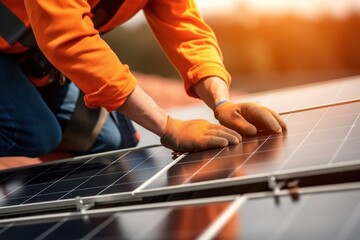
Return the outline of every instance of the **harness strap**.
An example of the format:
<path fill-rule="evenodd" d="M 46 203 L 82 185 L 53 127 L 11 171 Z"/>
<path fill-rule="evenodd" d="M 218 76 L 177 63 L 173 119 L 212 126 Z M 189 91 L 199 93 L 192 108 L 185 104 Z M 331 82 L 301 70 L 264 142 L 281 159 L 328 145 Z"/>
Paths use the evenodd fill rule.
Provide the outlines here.
<path fill-rule="evenodd" d="M 83 97 L 84 95 L 80 90 L 78 99 L 76 105 L 75 110 L 72 115 L 63 132 L 63 137 L 61 143 L 58 148 L 59 150 L 63 150 L 84 151 L 89 150 L 93 145 L 96 139 L 100 133 L 105 122 L 109 114 L 104 108 L 92 109 L 88 108 L 85 104 Z"/>
<path fill-rule="evenodd" d="M 27 28 L 23 22 L 12 12 L 2 3 L 0 1 L 0 34 L 3 38 L 8 44 L 13 45 L 17 42 L 20 41 L 23 45 L 27 47 L 31 47 L 36 45 L 36 41 L 31 29 Z"/>

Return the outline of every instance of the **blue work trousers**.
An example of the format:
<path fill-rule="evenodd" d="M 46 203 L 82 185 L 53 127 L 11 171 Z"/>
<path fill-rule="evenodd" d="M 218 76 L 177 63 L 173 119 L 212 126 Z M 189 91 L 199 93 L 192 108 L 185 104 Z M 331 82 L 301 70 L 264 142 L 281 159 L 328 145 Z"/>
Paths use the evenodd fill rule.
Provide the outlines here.
<path fill-rule="evenodd" d="M 72 82 L 64 86 L 55 88 L 46 87 L 36 88 L 23 73 L 17 63 L 7 55 L 0 53 L 0 156 L 17 156 L 38 157 L 49 153 L 55 149 L 61 141 L 62 137 L 62 129 L 72 116 L 79 94 L 79 90 Z M 74 152 L 74 154 L 83 154 L 107 151 L 121 148 L 122 144 L 121 130 L 112 118 L 108 117 L 103 128 L 91 149 L 85 152 Z"/>

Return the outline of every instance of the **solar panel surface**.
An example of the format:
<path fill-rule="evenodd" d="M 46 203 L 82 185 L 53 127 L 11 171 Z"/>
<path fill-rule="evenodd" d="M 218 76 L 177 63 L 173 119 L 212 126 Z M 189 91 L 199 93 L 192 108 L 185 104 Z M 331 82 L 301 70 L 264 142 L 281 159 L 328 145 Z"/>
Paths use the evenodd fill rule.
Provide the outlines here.
<path fill-rule="evenodd" d="M 95 214 L 87 213 L 83 215 L 73 216 L 64 216 L 52 218 L 45 217 L 41 219 L 31 221 L 0 223 L 0 239 L 71 239 L 175 239 L 195 239 L 219 217 L 227 208 L 233 204 L 233 200 L 231 200 L 211 202 L 204 201 L 196 204 L 188 202 L 183 203 L 172 206 L 158 206 L 154 207 L 150 206 L 139 209 L 116 211 L 111 211 Z"/>
<path fill-rule="evenodd" d="M 290 128 L 286 133 L 277 135 L 269 135 L 265 134 L 244 140 L 242 144 L 221 149 L 217 149 L 189 154 L 178 161 L 171 158 L 171 150 L 159 146 L 88 156 L 80 159 L 40 166 L 4 173 L 0 181 L 3 191 L 0 201 L 3 209 L 9 206 L 22 207 L 35 203 L 48 202 L 60 202 L 64 200 L 75 200 L 78 196 L 98 199 L 105 195 L 113 194 L 117 196 L 117 200 L 129 200 L 135 197 L 155 196 L 159 194 L 165 194 L 245 184 L 251 182 L 266 182 L 270 176 L 279 176 L 293 172 L 300 174 L 305 173 L 309 170 L 333 168 L 333 172 L 346 163 L 350 169 L 360 168 L 360 150 L 356 146 L 360 146 L 360 101 L 341 105 L 291 113 L 283 116 Z M 39 205 L 39 207 L 53 207 L 49 205 Z M 67 203 L 73 205 L 74 201 Z"/>
<path fill-rule="evenodd" d="M 250 198 L 238 209 L 224 227 L 214 239 L 218 237 L 222 239 L 249 239 L 258 240 L 267 239 L 271 240 L 278 239 L 307 239 L 328 240 L 332 239 L 343 240 L 354 240 L 359 239 L 360 233 L 360 189 L 349 190 L 329 191 L 301 194 L 298 200 L 294 201 L 290 196 L 286 195 L 280 197 L 279 204 L 275 203 L 274 199 L 270 197 Z"/>
<path fill-rule="evenodd" d="M 9 171 L 0 174 L 0 184 L 1 188 L 0 205 L 3 208 L 7 206 L 23 205 L 48 201 L 59 201 L 69 199 L 74 199 L 79 196 L 83 197 L 104 195 L 114 193 L 121 196 L 125 199 L 133 198 L 131 192 L 155 174 L 165 166 L 172 162 L 172 158 L 171 151 L 161 146 L 152 147 L 121 151 L 88 156 L 74 160 L 70 160 Z"/>
<path fill-rule="evenodd" d="M 315 169 L 326 169 L 333 168 L 336 172 L 336 167 L 350 164 L 352 169 L 360 167 L 360 120 L 360 101 L 331 107 L 327 107 L 288 114 L 283 116 L 288 125 L 288 133 L 276 135 L 265 135 L 247 139 L 241 144 L 225 148 L 189 154 L 181 159 L 168 170 L 151 181 L 144 184 L 141 190 L 137 189 L 134 195 L 141 196 L 163 193 L 170 193 L 175 191 L 196 190 L 218 186 L 242 184 L 242 182 L 257 181 L 265 181 L 268 177 L 285 174 L 292 172 L 300 174 Z"/>
<path fill-rule="evenodd" d="M 139 207 L 124 207 L 101 210 L 90 210 L 84 213 L 40 216 L 36 218 L 10 219 L 0 220 L 0 239 L 144 239 L 260 239 L 317 239 L 321 240 L 338 239 L 358 239 L 360 226 L 360 190 L 358 184 L 346 184 L 332 187 L 322 187 L 303 189 L 295 199 L 283 192 L 276 199 L 270 194 L 262 193 L 250 194 L 242 196 L 230 196 L 226 197 L 179 201 L 170 203 L 150 204 Z"/>

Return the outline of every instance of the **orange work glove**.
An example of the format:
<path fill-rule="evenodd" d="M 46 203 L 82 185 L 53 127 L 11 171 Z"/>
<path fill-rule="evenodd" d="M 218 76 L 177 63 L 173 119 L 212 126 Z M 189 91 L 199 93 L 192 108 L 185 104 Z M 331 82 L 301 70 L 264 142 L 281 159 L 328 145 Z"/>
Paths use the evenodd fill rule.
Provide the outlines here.
<path fill-rule="evenodd" d="M 214 111 L 216 119 L 223 125 L 238 132 L 239 133 L 244 136 L 252 136 L 256 134 L 259 130 L 264 130 L 266 129 L 273 133 L 281 133 L 282 129 L 286 129 L 286 124 L 277 113 L 265 107 L 255 103 L 243 103 L 235 104 L 229 101 L 227 101 L 215 107 Z"/>
<path fill-rule="evenodd" d="M 183 121 L 174 119 L 169 116 L 165 130 L 163 134 L 160 139 L 161 143 L 166 147 L 178 152 L 191 152 L 208 149 L 225 147 L 231 144 L 238 144 L 241 140 L 241 136 L 236 132 L 223 126 L 211 123 L 205 120 L 193 120 Z"/>

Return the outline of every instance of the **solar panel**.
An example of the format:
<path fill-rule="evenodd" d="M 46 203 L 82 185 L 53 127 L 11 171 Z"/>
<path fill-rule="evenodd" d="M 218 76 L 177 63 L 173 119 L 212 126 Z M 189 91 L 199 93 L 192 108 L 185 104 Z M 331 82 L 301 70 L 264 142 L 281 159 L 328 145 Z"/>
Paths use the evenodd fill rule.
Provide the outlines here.
<path fill-rule="evenodd" d="M 185 201 L 168 204 L 156 204 L 139 207 L 128 208 L 108 209 L 104 211 L 91 211 L 81 214 L 64 214 L 41 216 L 36 219 L 25 218 L 21 221 L 17 220 L 5 220 L 0 223 L 0 239 L 24 239 L 24 235 L 28 239 L 104 239 L 195 239 L 230 206 L 234 203 L 234 197 L 221 198 L 197 201 Z"/>
<path fill-rule="evenodd" d="M 64 213 L 0 220 L 0 239 L 21 239 L 25 237 L 29 239 L 166 239 L 305 239 L 351 239 L 355 239 L 359 236 L 360 218 L 360 184 L 349 184 L 303 189 L 299 191 L 299 195 L 296 199 L 284 191 L 276 196 L 266 193 L 249 194 L 241 196 L 231 196 L 178 201 L 127 207 L 120 207 L 97 210 L 91 210 L 81 213 L 68 212 Z"/>
<path fill-rule="evenodd" d="M 171 151 L 161 146 L 153 146 L 144 148 L 134 149 L 87 156 L 72 160 L 72 159 L 59 162 L 54 162 L 50 164 L 9 171 L 0 174 L 0 185 L 2 190 L 0 197 L 0 210 L 3 215 L 12 208 L 17 208 L 21 211 L 64 206 L 73 205 L 77 197 L 84 197 L 87 199 L 95 199 L 100 196 L 116 193 L 116 199 L 133 199 L 132 191 L 155 174 L 165 166 L 172 162 L 172 158 Z M 44 202 L 47 204 L 36 204 Z"/>
<path fill-rule="evenodd" d="M 288 195 L 282 195 L 279 199 L 277 204 L 272 197 L 249 197 L 240 208 L 236 210 L 226 223 L 212 238 L 227 239 L 271 239 L 308 239 L 327 240 L 331 239 L 344 240 L 346 239 L 351 240 L 359 239 L 360 233 L 360 192 L 358 188 L 354 189 L 325 191 L 313 192 L 301 194 L 298 200 L 294 200 Z"/>
<path fill-rule="evenodd" d="M 327 107 L 292 113 L 283 116 L 288 125 L 288 133 L 277 135 L 266 135 L 245 139 L 242 144 L 219 149 L 189 154 L 181 159 L 168 170 L 145 184 L 135 191 L 135 196 L 150 196 L 154 194 L 161 194 L 225 186 L 238 185 L 243 183 L 267 181 L 270 177 L 275 176 L 280 178 L 284 175 L 304 176 L 310 174 L 343 170 L 347 169 L 352 170 L 360 168 L 360 120 L 360 101 L 331 107 Z"/>

